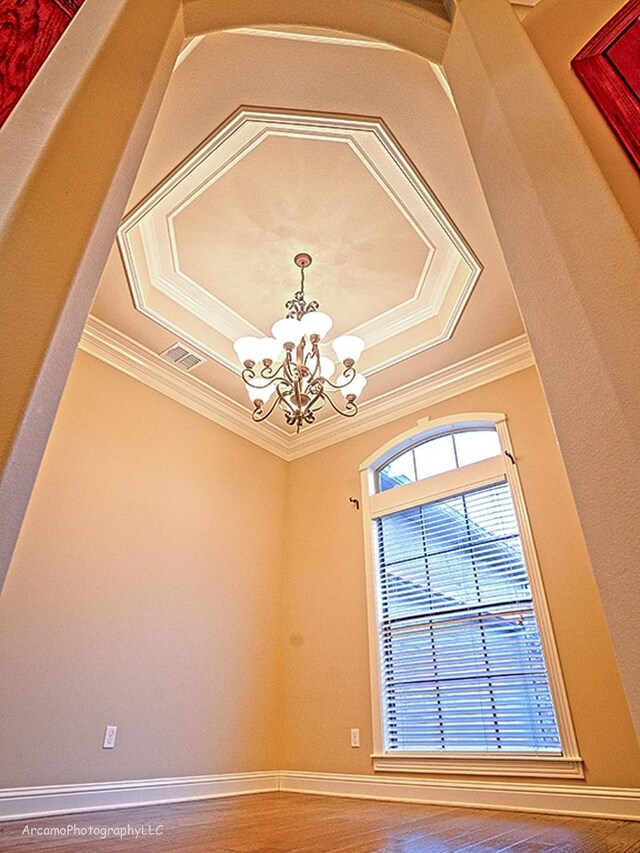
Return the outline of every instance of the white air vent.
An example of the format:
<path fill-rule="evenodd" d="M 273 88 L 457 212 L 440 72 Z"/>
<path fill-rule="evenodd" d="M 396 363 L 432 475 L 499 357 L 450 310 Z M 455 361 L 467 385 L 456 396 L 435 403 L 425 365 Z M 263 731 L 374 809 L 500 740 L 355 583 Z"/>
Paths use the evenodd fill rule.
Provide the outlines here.
<path fill-rule="evenodd" d="M 191 371 L 192 369 L 205 362 L 204 358 L 198 355 L 180 342 L 176 342 L 160 354 L 163 359 L 187 371 Z"/>

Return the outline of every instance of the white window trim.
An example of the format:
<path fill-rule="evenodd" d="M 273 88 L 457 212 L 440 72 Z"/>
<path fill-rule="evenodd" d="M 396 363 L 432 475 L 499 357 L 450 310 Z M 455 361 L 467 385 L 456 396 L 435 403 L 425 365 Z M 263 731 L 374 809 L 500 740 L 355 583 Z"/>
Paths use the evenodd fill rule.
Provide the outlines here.
<path fill-rule="evenodd" d="M 513 776 L 563 778 L 584 778 L 584 768 L 579 753 L 540 569 L 517 467 L 510 459 L 515 459 L 504 413 L 467 413 L 439 419 L 421 419 L 416 427 L 391 440 L 365 460 L 360 467 L 365 551 L 373 736 L 373 769 L 386 772 Z M 505 478 L 510 487 L 523 548 L 562 746 L 562 755 L 548 756 L 533 752 L 512 753 L 500 755 L 465 751 L 429 752 L 384 752 L 381 671 L 377 622 L 376 577 L 372 519 L 391 511 L 408 507 L 459 492 L 463 480 L 465 490 L 498 481 Z M 414 445 L 418 437 L 427 433 L 452 431 L 454 427 L 495 427 L 503 451 L 502 455 L 377 494 L 375 486 L 375 470 L 389 459 Z"/>

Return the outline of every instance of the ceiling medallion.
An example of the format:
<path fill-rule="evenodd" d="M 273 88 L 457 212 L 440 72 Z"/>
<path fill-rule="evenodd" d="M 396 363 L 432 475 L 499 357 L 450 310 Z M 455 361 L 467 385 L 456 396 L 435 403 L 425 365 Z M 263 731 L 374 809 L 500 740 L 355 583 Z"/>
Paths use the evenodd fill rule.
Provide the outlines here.
<path fill-rule="evenodd" d="M 234 342 L 234 349 L 243 366 L 242 377 L 254 406 L 252 417 L 257 423 L 268 418 L 277 407 L 282 411 L 287 425 L 295 426 L 297 434 L 305 423 L 314 423 L 316 413 L 328 403 L 335 412 L 346 417 L 354 417 L 358 411 L 356 401 L 367 383 L 366 377 L 356 371 L 355 365 L 365 346 L 363 339 L 353 335 L 340 336 L 333 341 L 332 348 L 343 369 L 335 384 L 330 381 L 336 370 L 336 363 L 321 353 L 320 344 L 334 323 L 327 313 L 320 312 L 318 301 L 305 302 L 305 270 L 313 261 L 308 253 L 298 253 L 293 260 L 301 274 L 300 288 L 285 305 L 288 312 L 286 317 L 275 322 L 271 329 L 272 337 L 243 337 Z M 338 389 L 346 399 L 343 409 L 333 402 L 332 396 Z M 269 401 L 275 392 L 275 397 L 269 406 Z"/>

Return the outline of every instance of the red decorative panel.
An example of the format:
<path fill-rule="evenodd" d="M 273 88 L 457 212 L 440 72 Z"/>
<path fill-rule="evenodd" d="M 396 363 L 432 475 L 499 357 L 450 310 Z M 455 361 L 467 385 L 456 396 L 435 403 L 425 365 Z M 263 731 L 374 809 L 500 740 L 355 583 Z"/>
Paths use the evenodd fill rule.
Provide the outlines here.
<path fill-rule="evenodd" d="M 0 0 L 0 126 L 4 122 L 79 7 L 84 0 Z"/>
<path fill-rule="evenodd" d="M 624 146 L 635 165 L 640 171 L 640 0 L 630 0 L 587 44 L 572 60 L 572 67 L 596 104 Z"/>

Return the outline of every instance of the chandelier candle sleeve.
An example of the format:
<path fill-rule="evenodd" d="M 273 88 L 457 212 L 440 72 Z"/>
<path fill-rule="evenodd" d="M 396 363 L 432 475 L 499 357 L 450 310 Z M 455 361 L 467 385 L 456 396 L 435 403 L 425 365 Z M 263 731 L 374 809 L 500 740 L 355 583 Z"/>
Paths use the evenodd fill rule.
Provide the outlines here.
<path fill-rule="evenodd" d="M 330 358 L 320 355 L 320 371 L 322 375 L 327 379 L 331 379 L 335 371 L 336 366 Z"/>
<path fill-rule="evenodd" d="M 251 418 L 258 423 L 269 417 L 276 408 L 281 411 L 287 424 L 299 432 L 303 424 L 313 424 L 318 412 L 326 405 L 342 416 L 353 417 L 359 411 L 356 402 L 367 382 L 365 375 L 357 373 L 354 366 L 364 349 L 364 341 L 353 335 L 343 335 L 333 341 L 333 349 L 341 365 L 341 372 L 332 383 L 337 367 L 334 361 L 321 352 L 321 343 L 332 328 L 333 322 L 329 315 L 318 310 L 319 303 L 305 300 L 305 270 L 313 261 L 308 253 L 300 253 L 293 259 L 301 274 L 300 288 L 286 304 L 287 316 L 272 324 L 272 337 L 260 338 L 249 336 L 238 339 L 234 344 L 234 349 L 243 367 L 242 377 L 254 407 Z M 339 389 L 346 401 L 341 409 L 330 397 L 330 393 Z"/>

